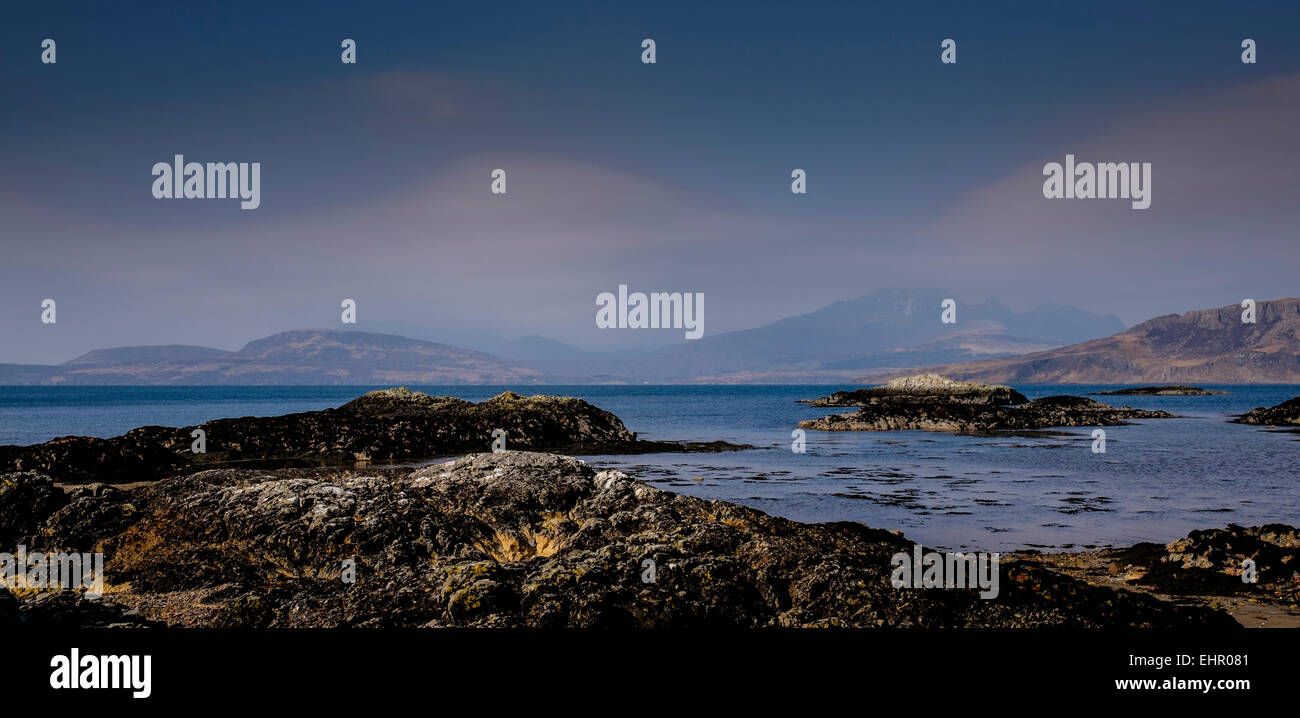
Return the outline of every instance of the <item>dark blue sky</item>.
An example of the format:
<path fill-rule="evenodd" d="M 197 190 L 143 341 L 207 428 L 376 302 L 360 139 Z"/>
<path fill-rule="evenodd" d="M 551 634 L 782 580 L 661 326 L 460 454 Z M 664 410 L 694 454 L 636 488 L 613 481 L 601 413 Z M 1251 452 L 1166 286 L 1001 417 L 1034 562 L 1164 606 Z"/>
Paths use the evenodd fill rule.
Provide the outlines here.
<path fill-rule="evenodd" d="M 1017 309 L 1055 301 L 1138 321 L 1157 314 L 1300 293 L 1294 289 L 1300 17 L 1296 3 L 1023 3 L 975 7 L 970 3 L 490 3 L 224 3 L 203 7 L 190 3 L 46 3 L 7 8 L 0 20 L 0 211 L 6 260 L 0 270 L 0 334 L 12 338 L 0 361 L 59 361 L 100 345 L 194 343 L 232 348 L 265 333 L 304 326 L 336 326 L 342 296 L 360 302 L 360 328 L 477 346 L 532 333 L 595 348 L 680 340 L 680 334 L 600 333 L 593 325 L 595 295 L 625 282 L 640 288 L 706 292 L 709 333 L 748 327 L 892 284 L 937 287 L 971 299 L 996 295 Z M 1155 202 L 1145 212 L 1117 211 L 1113 203 L 1047 203 L 1038 192 L 1040 168 L 1069 152 L 1100 161 L 1153 161 Z M 154 200 L 149 168 L 179 152 L 193 160 L 262 162 L 262 207 L 245 213 L 231 203 Z M 488 196 L 488 172 L 500 166 L 511 174 L 507 197 Z M 791 196 L 788 175 L 795 166 L 809 171 L 809 194 Z M 39 325 L 39 302 L 60 298 L 59 325 Z M 1239 63 L 1243 37 L 1259 43 L 1259 64 Z M 939 42 L 958 40 L 958 64 L 939 63 Z M 344 37 L 358 42 L 358 65 L 338 62 Z M 640 64 L 640 40 L 658 42 L 658 64 Z M 57 40 L 58 64 L 40 64 L 40 41 Z"/>

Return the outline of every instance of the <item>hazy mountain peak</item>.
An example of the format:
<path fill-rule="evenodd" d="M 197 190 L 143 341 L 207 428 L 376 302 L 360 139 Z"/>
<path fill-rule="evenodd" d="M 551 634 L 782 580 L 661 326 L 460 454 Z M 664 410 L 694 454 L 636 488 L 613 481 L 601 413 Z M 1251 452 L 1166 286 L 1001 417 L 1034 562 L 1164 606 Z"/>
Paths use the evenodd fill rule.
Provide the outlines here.
<path fill-rule="evenodd" d="M 796 376 L 806 380 L 836 380 L 829 373 L 880 367 L 914 366 L 924 363 L 1021 353 L 1107 335 L 1125 329 L 1116 317 L 1102 317 L 1074 307 L 1039 308 L 1025 313 L 1013 312 L 994 297 L 974 303 L 935 288 L 910 289 L 891 286 L 877 289 L 853 299 L 834 302 L 812 312 L 783 319 L 752 329 L 718 334 L 658 352 L 641 366 L 641 374 L 651 379 L 666 380 L 703 377 L 725 380 L 737 375 L 757 377 L 749 380 L 772 380 Z M 957 324 L 944 324 L 939 320 L 945 298 L 957 301 Z"/>

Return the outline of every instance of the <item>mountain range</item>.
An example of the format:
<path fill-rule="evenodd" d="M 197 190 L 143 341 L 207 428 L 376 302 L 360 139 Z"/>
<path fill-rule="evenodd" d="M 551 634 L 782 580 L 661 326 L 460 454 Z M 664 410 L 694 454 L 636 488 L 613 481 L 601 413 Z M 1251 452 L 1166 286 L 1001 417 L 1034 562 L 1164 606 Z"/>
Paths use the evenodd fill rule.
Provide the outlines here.
<path fill-rule="evenodd" d="M 325 329 L 292 330 L 253 341 L 236 351 L 181 345 L 126 347 L 97 350 L 58 365 L 0 364 L 0 384 L 94 385 L 382 384 L 707 383 L 867 383 L 924 370 L 956 378 L 1003 383 L 1134 383 L 1138 382 L 1277 383 L 1300 382 L 1300 299 L 1281 299 L 1258 303 L 1256 323 L 1242 323 L 1240 307 L 1232 306 L 1157 317 L 1126 330 L 1118 318 L 1051 303 L 1026 312 L 1013 312 L 995 299 L 969 303 L 957 300 L 956 324 L 940 322 L 942 292 L 889 288 L 751 329 L 719 334 L 653 351 L 590 352 L 544 337 L 528 337 L 494 347 L 494 354 L 393 335 Z"/>
<path fill-rule="evenodd" d="M 1224 383 L 1300 383 L 1300 299 L 1284 298 L 1256 303 L 1255 322 L 1243 321 L 1243 307 L 1234 305 L 1155 317 L 1114 335 L 1054 349 L 1017 356 L 914 368 L 905 373 L 934 372 L 956 379 L 1001 383 Z M 878 372 L 857 378 L 858 382 L 869 383 L 898 376 L 903 372 Z"/>
<path fill-rule="evenodd" d="M 884 288 L 850 301 L 836 302 L 810 313 L 783 319 L 752 329 L 718 334 L 655 352 L 644 360 L 640 374 L 650 381 L 688 381 L 718 383 L 832 383 L 849 379 L 867 369 L 902 368 L 929 363 L 947 363 L 1037 351 L 1120 332 L 1125 326 L 1115 315 L 1100 316 L 1076 308 L 1050 304 L 1022 313 L 1013 312 L 994 298 L 972 304 L 956 298 L 956 324 L 941 323 L 941 304 L 951 296 L 938 291 Z"/>
<path fill-rule="evenodd" d="M 388 384 L 538 383 L 542 375 L 536 370 L 511 365 L 491 355 L 442 344 L 368 332 L 314 329 L 289 331 L 252 341 L 236 352 L 184 345 L 126 347 L 97 350 L 56 366 L 0 365 L 0 384 L 138 385 Z"/>

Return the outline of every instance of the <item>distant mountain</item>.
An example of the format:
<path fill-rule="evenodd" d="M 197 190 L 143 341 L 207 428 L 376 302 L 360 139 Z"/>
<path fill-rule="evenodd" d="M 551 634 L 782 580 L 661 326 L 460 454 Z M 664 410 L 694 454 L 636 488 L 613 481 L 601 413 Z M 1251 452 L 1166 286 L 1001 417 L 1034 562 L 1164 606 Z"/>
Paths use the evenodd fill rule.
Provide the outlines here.
<path fill-rule="evenodd" d="M 0 384 L 69 384 L 73 385 L 146 384 L 230 385 L 235 384 L 403 384 L 537 383 L 540 379 L 539 371 L 510 365 L 491 355 L 452 346 L 391 335 L 362 332 L 317 329 L 289 331 L 257 340 L 234 352 L 202 347 L 178 345 L 129 347 L 93 351 L 57 366 L 0 365 Z"/>
<path fill-rule="evenodd" d="M 1230 383 L 1300 383 L 1300 299 L 1285 298 L 1256 303 L 1256 323 L 1243 323 L 1241 306 L 1233 305 L 1153 318 L 1115 335 L 1059 348 L 1016 356 L 876 373 L 857 378 L 861 384 L 919 371 L 934 372 L 956 379 L 1001 383 Z"/>
<path fill-rule="evenodd" d="M 32 385 L 45 383 L 58 372 L 59 367 L 50 365 L 0 364 L 0 384 L 9 385 Z"/>
<path fill-rule="evenodd" d="M 0 364 L 0 384 L 276 384 L 671 383 L 842 383 L 866 371 L 966 361 L 1034 352 L 1124 330 L 1115 316 L 1099 316 L 1076 308 L 1048 305 L 1018 314 L 994 299 L 972 304 L 957 298 L 957 324 L 942 324 L 939 313 L 946 293 L 889 288 L 752 329 L 718 334 L 655 351 L 590 352 L 548 338 L 533 336 L 499 345 L 492 354 L 392 335 L 320 329 L 291 331 L 256 340 L 234 352 L 198 346 L 176 345 L 113 348 L 93 351 L 57 366 Z"/>
<path fill-rule="evenodd" d="M 86 370 L 119 367 L 138 364 L 199 363 L 228 361 L 236 352 L 191 345 L 158 345 L 156 346 L 143 346 L 123 347 L 95 350 L 59 365 L 64 368 Z"/>
<path fill-rule="evenodd" d="M 552 339 L 536 336 L 530 336 L 494 347 L 494 354 L 508 361 L 540 371 L 553 383 L 625 383 L 639 380 L 638 367 L 646 360 L 647 352 L 628 350 L 605 352 L 586 351 Z"/>
<path fill-rule="evenodd" d="M 598 353 L 583 350 L 553 339 L 537 336 L 529 336 L 500 345 L 493 353 L 507 360 L 524 360 L 532 362 L 570 362 L 586 360 Z"/>
<path fill-rule="evenodd" d="M 1025 353 L 1123 331 L 1125 325 L 1113 315 L 1100 316 L 1072 307 L 1046 305 L 1025 313 L 1013 312 L 995 299 L 970 304 L 957 297 L 957 324 L 944 324 L 940 322 L 941 303 L 952 295 L 937 291 L 884 288 L 850 301 L 836 302 L 814 312 L 773 322 L 757 328 L 714 335 L 656 352 L 634 369 L 639 377 L 650 380 L 769 381 L 832 381 L 845 379 L 864 369 L 902 367 L 931 362 L 946 362 Z"/>

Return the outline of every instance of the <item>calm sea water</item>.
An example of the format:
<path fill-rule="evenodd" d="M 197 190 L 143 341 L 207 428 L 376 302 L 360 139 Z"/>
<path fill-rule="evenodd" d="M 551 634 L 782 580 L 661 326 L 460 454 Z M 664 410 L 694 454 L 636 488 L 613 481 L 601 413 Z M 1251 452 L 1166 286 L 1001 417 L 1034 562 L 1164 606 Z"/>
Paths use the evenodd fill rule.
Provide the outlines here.
<path fill-rule="evenodd" d="M 794 403 L 846 387 L 838 386 L 475 386 L 411 387 L 479 402 L 505 390 L 577 396 L 618 415 L 628 427 L 648 439 L 722 440 L 756 445 L 754 450 L 717 454 L 583 457 L 600 467 L 619 468 L 663 488 L 687 494 L 733 501 L 801 521 L 850 520 L 881 528 L 897 528 L 926 545 L 949 549 L 1077 548 L 1170 540 L 1196 528 L 1274 522 L 1300 524 L 1300 434 L 1226 423 L 1227 418 L 1258 406 L 1270 406 L 1300 394 L 1296 386 L 1215 387 L 1231 393 L 1204 397 L 1094 397 L 1107 403 L 1171 411 L 1183 418 L 1140 421 L 1128 426 L 1107 427 L 1107 453 L 1093 454 L 1089 428 L 1070 428 L 1044 436 L 977 437 L 929 432 L 847 433 L 807 432 L 807 453 L 791 452 L 791 433 L 798 421 L 845 409 L 820 409 Z M 309 387 L 0 387 L 0 444 L 31 444 L 64 435 L 113 436 L 145 424 L 183 426 L 223 417 L 279 414 L 338 406 L 370 388 L 313 386 Z M 1029 399 L 1060 393 L 1084 395 L 1110 386 L 1020 386 Z"/>

